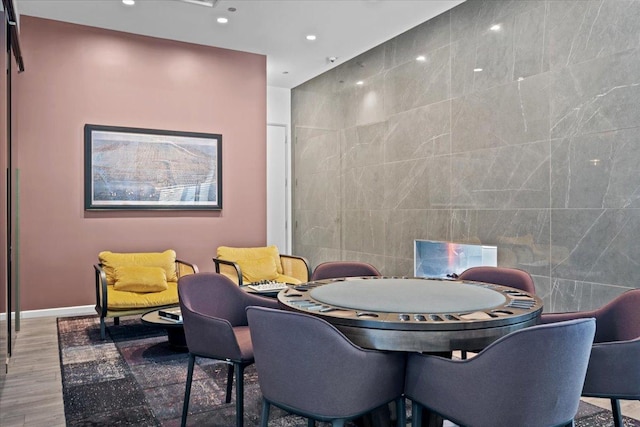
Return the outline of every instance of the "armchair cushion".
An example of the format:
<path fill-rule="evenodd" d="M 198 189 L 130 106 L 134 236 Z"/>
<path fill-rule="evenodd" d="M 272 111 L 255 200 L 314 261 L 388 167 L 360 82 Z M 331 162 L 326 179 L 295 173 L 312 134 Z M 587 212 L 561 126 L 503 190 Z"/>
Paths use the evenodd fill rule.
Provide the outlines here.
<path fill-rule="evenodd" d="M 254 282 L 261 280 L 272 280 L 277 279 L 278 275 L 277 267 L 274 258 L 270 256 L 259 258 L 238 259 L 237 262 L 241 269 L 243 277 L 243 281 Z"/>
<path fill-rule="evenodd" d="M 107 310 L 119 311 L 137 309 L 143 309 L 148 308 L 150 311 L 152 308 L 178 304 L 178 297 L 177 282 L 167 282 L 167 289 L 163 291 L 142 293 L 117 290 L 112 286 L 107 286 L 108 293 Z"/>
<path fill-rule="evenodd" d="M 176 263 L 176 252 L 173 250 L 167 250 L 160 253 L 115 253 L 108 251 L 104 251 L 99 254 L 99 260 L 102 265 L 106 275 L 108 285 L 115 285 L 115 268 L 122 266 L 135 266 L 158 267 L 162 268 L 165 272 L 167 282 L 177 282 Z"/>
<path fill-rule="evenodd" d="M 165 270 L 160 267 L 151 267 L 135 265 L 129 266 L 119 266 L 114 269 L 115 277 L 114 289 L 122 291 L 139 292 L 143 293 L 154 292 L 159 292 L 168 289 Z"/>
<path fill-rule="evenodd" d="M 283 274 L 283 268 L 280 259 L 280 255 L 277 246 L 271 245 L 272 246 L 262 247 L 241 248 L 221 246 L 217 248 L 217 257 L 224 260 L 238 262 L 238 260 L 254 260 L 267 257 L 271 257 L 274 261 L 278 274 Z M 241 266 L 243 270 L 245 269 Z"/>

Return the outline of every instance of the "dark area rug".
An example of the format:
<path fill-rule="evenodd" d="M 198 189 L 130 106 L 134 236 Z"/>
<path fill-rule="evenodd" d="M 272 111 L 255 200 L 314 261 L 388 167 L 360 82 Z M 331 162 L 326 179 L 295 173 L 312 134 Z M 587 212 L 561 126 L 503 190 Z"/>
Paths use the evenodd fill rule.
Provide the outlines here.
<path fill-rule="evenodd" d="M 575 423 L 576 427 L 613 427 L 614 425 L 613 419 L 611 411 L 590 404 L 585 402 L 581 402 Z M 623 417 L 623 422 L 625 427 L 640 427 L 640 421 L 638 421 L 628 417 Z"/>
<path fill-rule="evenodd" d="M 119 326 L 108 326 L 107 340 L 100 340 L 99 319 L 95 316 L 58 318 L 58 332 L 65 413 L 67 426 L 179 426 L 182 408 L 188 360 L 188 353 L 174 351 L 168 344 L 165 330 L 142 325 L 138 317 L 122 318 Z M 227 365 L 213 360 L 196 358 L 188 421 L 189 426 L 231 427 L 235 425 L 235 395 L 230 404 L 224 403 Z M 245 423 L 247 427 L 258 426 L 261 409 L 261 396 L 254 365 L 245 370 Z M 582 402 L 576 421 L 576 427 L 613 426 L 611 411 Z M 306 420 L 272 407 L 269 425 L 275 427 L 307 426 Z M 640 422 L 625 417 L 625 427 L 640 427 Z M 316 423 L 317 427 L 329 425 L 324 423 Z"/>
<path fill-rule="evenodd" d="M 165 330 L 143 325 L 138 318 L 122 318 L 119 326 L 108 326 L 107 340 L 100 340 L 99 319 L 95 316 L 58 319 L 58 334 L 66 421 L 68 426 L 179 426 L 185 389 L 188 358 L 187 352 L 174 351 L 168 344 Z M 235 383 L 231 403 L 225 403 L 227 364 L 198 357 L 194 373 L 188 419 L 188 426 L 230 427 L 235 425 Z M 255 369 L 253 365 L 245 369 L 245 426 L 258 426 L 261 409 L 261 397 Z M 306 420 L 272 407 L 270 425 L 282 427 L 306 426 Z"/>

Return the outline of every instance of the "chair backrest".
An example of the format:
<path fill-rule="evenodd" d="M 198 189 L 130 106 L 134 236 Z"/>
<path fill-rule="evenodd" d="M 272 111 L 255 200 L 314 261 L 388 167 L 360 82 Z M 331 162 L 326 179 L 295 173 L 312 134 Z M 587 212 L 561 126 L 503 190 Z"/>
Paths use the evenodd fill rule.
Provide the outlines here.
<path fill-rule="evenodd" d="M 486 360 L 482 360 L 488 370 L 492 368 L 499 374 L 493 377 L 492 386 L 496 388 L 502 388 L 501 399 L 511 401 L 511 405 L 500 406 L 500 411 L 510 412 L 504 420 L 522 420 L 510 425 L 557 425 L 572 420 L 577 412 L 595 332 L 595 319 L 589 318 L 562 322 L 552 325 L 540 325 L 517 331 L 488 347 L 485 351 Z M 507 425 L 498 423 L 492 425 Z"/>
<path fill-rule="evenodd" d="M 575 418 L 587 368 L 595 331 L 595 319 L 589 318 L 536 326 L 517 331 L 501 339 L 488 347 L 476 357 L 482 356 L 477 362 L 484 364 L 486 369 L 493 369 L 489 388 L 503 388 L 493 400 L 487 396 L 488 402 L 512 401 L 511 405 L 500 406 L 500 411 L 506 411 L 501 416 L 503 421 L 516 420 L 513 425 L 532 425 L 530 421 L 535 420 L 536 425 L 557 425 Z M 496 419 L 497 425 L 507 425 Z"/>
<path fill-rule="evenodd" d="M 466 270 L 459 275 L 458 279 L 463 280 L 476 281 L 501 285 L 516 288 L 535 295 L 535 287 L 533 279 L 528 272 L 519 269 L 503 267 L 479 266 L 481 267 L 473 267 Z"/>
<path fill-rule="evenodd" d="M 247 325 L 244 300 L 246 295 L 237 285 L 226 276 L 215 273 L 199 273 L 179 278 L 178 291 L 180 303 L 186 310 L 200 314 L 227 320 L 234 326 Z"/>
<path fill-rule="evenodd" d="M 380 272 L 372 265 L 364 262 L 340 261 L 320 263 L 315 269 L 310 281 L 334 278 L 368 276 L 381 276 Z"/>
<path fill-rule="evenodd" d="M 640 289 L 636 289 L 625 292 L 607 304 L 592 312 L 597 321 L 596 342 L 603 342 L 632 340 L 640 337 Z"/>
<path fill-rule="evenodd" d="M 178 292 L 186 341 L 190 352 L 196 355 L 221 359 L 228 358 L 234 360 L 253 359 L 253 354 L 249 338 L 247 318 L 245 309 L 249 306 L 257 306 L 278 307 L 277 300 L 248 294 L 227 277 L 216 273 L 198 273 L 181 277 L 178 282 Z"/>
<path fill-rule="evenodd" d="M 417 354 L 409 356 L 405 390 L 408 397 L 421 401 L 420 397 L 436 411 L 450 411 L 451 420 L 465 425 L 484 426 L 557 426 L 570 422 L 576 415 L 583 386 L 595 331 L 595 319 L 588 318 L 535 326 L 519 330 L 497 340 L 472 359 L 461 361 L 449 361 Z M 421 373 L 426 386 L 416 381 Z"/>
<path fill-rule="evenodd" d="M 379 406 L 400 396 L 403 390 L 405 357 L 402 353 L 386 353 L 363 349 L 353 344 L 336 328 L 322 319 L 305 314 L 249 306 L 247 313 L 260 386 L 264 397 L 275 405 L 283 405 L 300 413 L 324 417 L 347 418 Z"/>

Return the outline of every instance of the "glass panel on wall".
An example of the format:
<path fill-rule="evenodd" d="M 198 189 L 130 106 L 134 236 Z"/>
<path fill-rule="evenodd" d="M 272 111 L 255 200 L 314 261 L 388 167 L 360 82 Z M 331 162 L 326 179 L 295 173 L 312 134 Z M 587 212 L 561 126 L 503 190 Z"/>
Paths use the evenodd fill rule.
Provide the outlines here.
<path fill-rule="evenodd" d="M 414 276 L 419 277 L 452 278 L 469 268 L 479 266 L 497 266 L 497 246 L 469 244 L 462 244 L 447 242 L 424 240 L 414 240 Z"/>

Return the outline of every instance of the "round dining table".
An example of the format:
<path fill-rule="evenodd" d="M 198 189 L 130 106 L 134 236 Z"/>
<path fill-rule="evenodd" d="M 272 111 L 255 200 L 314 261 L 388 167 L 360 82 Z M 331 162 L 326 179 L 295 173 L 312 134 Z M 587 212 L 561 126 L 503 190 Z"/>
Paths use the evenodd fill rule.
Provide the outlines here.
<path fill-rule="evenodd" d="M 446 352 L 457 350 L 478 351 L 499 338 L 513 331 L 537 324 L 543 309 L 542 300 L 538 297 L 515 288 L 486 283 L 443 279 L 408 277 L 351 277 L 315 281 L 291 287 L 277 293 L 278 301 L 287 309 L 321 317 L 335 326 L 353 342 L 364 348 L 395 351 Z"/>

